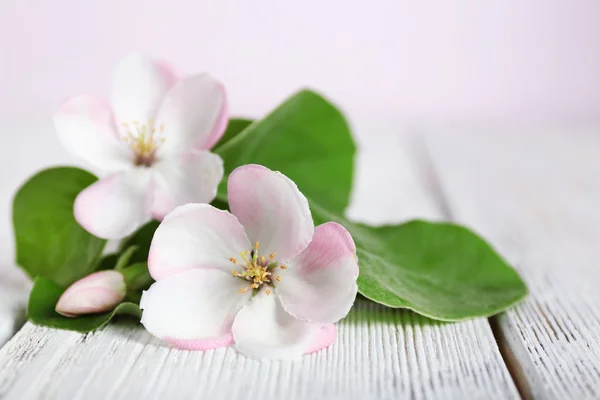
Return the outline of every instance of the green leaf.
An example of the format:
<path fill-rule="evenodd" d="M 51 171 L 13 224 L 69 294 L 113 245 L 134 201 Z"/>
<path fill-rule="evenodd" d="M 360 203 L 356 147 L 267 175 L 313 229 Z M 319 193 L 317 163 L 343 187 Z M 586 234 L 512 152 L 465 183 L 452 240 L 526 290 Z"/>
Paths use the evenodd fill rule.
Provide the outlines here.
<path fill-rule="evenodd" d="M 154 282 L 154 279 L 150 276 L 146 262 L 142 262 L 131 265 L 121 271 L 125 280 L 127 288 L 127 299 L 135 303 L 139 303 L 141 296 L 141 292 L 148 289 Z"/>
<path fill-rule="evenodd" d="M 360 268 L 359 292 L 369 299 L 388 306 L 407 308 L 434 319 L 453 321 L 496 314 L 524 298 L 528 291 L 517 273 L 482 239 L 467 229 L 453 224 L 416 221 L 394 226 L 374 227 L 351 223 L 343 217 L 349 198 L 351 187 L 355 146 L 344 118 L 335 107 L 313 92 L 303 91 L 290 98 L 265 118 L 250 124 L 216 150 L 224 159 L 226 175 L 240 165 L 251 163 L 262 164 L 273 170 L 279 170 L 293 180 L 309 199 L 316 224 L 332 220 L 341 223 L 350 231 L 356 242 Z M 218 208 L 227 209 L 225 179 L 213 204 Z"/>
<path fill-rule="evenodd" d="M 360 270 L 358 281 L 360 293 L 371 300 L 389 307 L 410 309 L 430 318 L 445 321 L 456 321 L 494 315 L 519 302 L 527 295 L 527 288 L 519 276 L 483 239 L 464 227 L 449 223 L 438 223 L 416 220 L 395 226 L 373 227 L 352 223 L 341 217 L 327 211 L 312 202 L 311 207 L 316 224 L 334 220 L 348 229 L 356 244 Z"/>
<path fill-rule="evenodd" d="M 226 176 L 238 166 L 251 163 L 263 165 L 273 170 L 279 170 L 295 182 L 303 193 L 331 211 L 342 213 L 348 204 L 352 181 L 353 162 L 355 147 L 347 124 L 341 113 L 330 103 L 314 92 L 304 90 L 291 97 L 266 117 L 249 125 L 240 133 L 215 151 L 224 159 Z M 226 193 L 226 177 L 219 190 L 221 194 Z"/>
<path fill-rule="evenodd" d="M 35 280 L 33 288 L 30 294 L 27 311 L 28 317 L 34 324 L 54 328 L 71 330 L 86 333 L 100 328 L 106 324 L 114 317 L 118 315 L 130 315 L 136 318 L 141 318 L 141 312 L 139 308 L 136 304 L 127 302 L 119 305 L 113 311 L 101 314 L 85 315 L 72 318 L 65 317 L 55 312 L 55 307 L 64 290 L 48 279 L 39 277 Z"/>
<path fill-rule="evenodd" d="M 212 206 L 221 210 L 230 211 L 228 202 L 226 196 L 220 195 L 218 194 L 216 198 L 210 203 Z"/>
<path fill-rule="evenodd" d="M 147 261 L 151 243 L 154 233 L 159 225 L 158 221 L 153 220 L 140 228 L 124 241 L 120 247 L 120 254 L 122 255 L 132 247 L 136 248 L 130 256 L 128 260 L 128 264 L 133 264 Z"/>
<path fill-rule="evenodd" d="M 254 121 L 247 119 L 230 119 L 227 127 L 223 135 L 217 143 L 213 147 L 211 151 L 215 152 L 227 142 L 235 137 L 251 124 Z"/>
<path fill-rule="evenodd" d="M 48 278 L 60 286 L 65 287 L 95 270 L 106 241 L 95 237 L 83 229 L 75 220 L 73 214 L 73 206 L 76 196 L 84 189 L 96 181 L 96 177 L 88 172 L 74 167 L 58 167 L 41 171 L 26 182 L 17 192 L 13 204 L 13 222 L 16 240 L 16 255 L 17 263 L 31 278 L 40 277 Z"/>
<path fill-rule="evenodd" d="M 119 255 L 117 254 L 110 254 L 103 256 L 98 264 L 96 271 L 105 270 L 110 270 L 115 269 L 115 265 L 116 266 L 119 259 Z"/>
<path fill-rule="evenodd" d="M 138 248 L 138 246 L 134 245 L 130 246 L 121 253 L 116 261 L 114 269 L 118 271 L 122 270 L 124 268 L 130 264 L 130 261 L 133 255 L 136 251 Z"/>

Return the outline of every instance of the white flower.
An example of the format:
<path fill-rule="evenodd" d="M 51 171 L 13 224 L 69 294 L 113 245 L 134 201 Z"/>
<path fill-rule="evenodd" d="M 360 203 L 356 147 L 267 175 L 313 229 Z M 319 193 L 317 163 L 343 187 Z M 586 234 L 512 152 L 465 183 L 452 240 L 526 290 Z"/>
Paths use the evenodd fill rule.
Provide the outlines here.
<path fill-rule="evenodd" d="M 358 267 L 354 242 L 347 230 L 337 223 L 330 222 L 314 227 L 307 200 L 292 181 L 285 176 L 258 165 L 245 165 L 234 170 L 228 180 L 229 203 L 232 213 L 219 210 L 207 204 L 190 204 L 179 207 L 167 216 L 157 230 L 153 239 L 148 260 L 150 273 L 157 282 L 141 296 L 142 322 L 150 333 L 181 348 L 204 350 L 234 343 L 239 351 L 253 358 L 295 358 L 328 346 L 335 340 L 336 332 L 333 324 L 346 316 L 354 302 L 357 290 Z"/>
<path fill-rule="evenodd" d="M 98 96 L 88 94 L 75 97 L 67 101 L 55 115 L 53 119 L 59 138 L 68 151 L 110 174 L 81 192 L 77 198 L 74 207 L 75 218 L 84 228 L 98 237 L 116 239 L 127 236 L 153 217 L 160 220 L 178 205 L 193 202 L 207 203 L 214 199 L 218 185 L 223 175 L 223 164 L 220 157 L 208 151 L 222 135 L 227 124 L 227 107 L 223 85 L 204 73 L 182 78 L 167 64 L 154 61 L 139 55 L 130 55 L 119 63 L 114 73 L 111 97 L 112 109 L 107 101 Z"/>

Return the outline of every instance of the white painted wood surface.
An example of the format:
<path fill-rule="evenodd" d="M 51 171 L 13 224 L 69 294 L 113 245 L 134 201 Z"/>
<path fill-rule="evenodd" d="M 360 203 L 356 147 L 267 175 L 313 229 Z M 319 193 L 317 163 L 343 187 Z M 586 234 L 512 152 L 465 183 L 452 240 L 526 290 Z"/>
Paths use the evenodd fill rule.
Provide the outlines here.
<path fill-rule="evenodd" d="M 445 198 L 454 219 L 473 228 L 490 240 L 521 273 L 528 283 L 531 294 L 525 302 L 497 319 L 502 341 L 510 353 L 525 396 L 542 399 L 600 399 L 600 129 L 570 129 L 531 134 L 532 130 L 497 131 L 492 135 L 477 133 L 429 137 L 428 144 Z"/>
<path fill-rule="evenodd" d="M 484 319 L 457 324 L 444 324 L 431 321 L 410 312 L 388 309 L 362 301 L 339 326 L 338 339 L 331 348 L 305 358 L 300 362 L 256 361 L 238 355 L 232 348 L 203 352 L 186 352 L 172 349 L 152 337 L 136 324 L 117 324 L 96 333 L 85 335 L 68 332 L 59 332 L 27 324 L 19 334 L 0 352 L 0 397 L 7 399 L 221 399 L 400 399 L 404 398 L 427 399 L 507 399 L 519 397 L 499 357 L 497 347 Z"/>
<path fill-rule="evenodd" d="M 387 309 L 368 303 L 359 303 L 339 326 L 338 340 L 330 349 L 305 357 L 301 362 L 254 361 L 238 355 L 230 348 L 204 352 L 188 352 L 171 349 L 148 335 L 139 325 L 114 324 L 98 332 L 86 335 L 37 327 L 28 323 L 0 352 L 0 399 L 105 399 L 167 398 L 234 399 L 238 398 L 275 399 L 514 399 L 519 398 L 517 390 L 501 357 L 488 321 L 483 319 L 454 324 L 432 322 L 409 312 Z M 412 217 L 443 219 L 443 213 L 437 202 L 435 185 L 424 179 L 431 172 L 416 167 L 415 160 L 421 157 L 423 149 L 410 141 L 380 131 L 381 135 L 371 136 L 358 162 L 357 189 L 349 212 L 351 216 L 369 222 L 397 221 Z"/>

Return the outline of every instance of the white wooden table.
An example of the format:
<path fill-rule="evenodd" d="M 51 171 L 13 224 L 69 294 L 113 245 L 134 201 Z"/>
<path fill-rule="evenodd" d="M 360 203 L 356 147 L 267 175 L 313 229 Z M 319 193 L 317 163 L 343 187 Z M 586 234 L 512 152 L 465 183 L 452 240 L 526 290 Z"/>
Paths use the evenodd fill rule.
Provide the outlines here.
<path fill-rule="evenodd" d="M 386 309 L 367 302 L 358 302 L 348 317 L 339 324 L 338 340 L 330 349 L 305 357 L 301 362 L 255 361 L 239 356 L 230 348 L 197 353 L 175 350 L 156 340 L 134 323 L 119 323 L 86 335 L 37 327 L 27 323 L 0 351 L 0 398 L 5 399 L 287 399 L 545 399 L 600 399 L 600 129 L 569 128 L 537 131 L 531 128 L 486 130 L 476 129 L 412 136 L 387 131 L 359 136 L 362 148 L 358 161 L 355 194 L 349 216 L 372 223 L 399 221 L 414 217 L 452 220 L 470 226 L 487 238 L 520 271 L 532 292 L 525 302 L 497 317 L 452 324 L 432 321 L 407 311 Z"/>

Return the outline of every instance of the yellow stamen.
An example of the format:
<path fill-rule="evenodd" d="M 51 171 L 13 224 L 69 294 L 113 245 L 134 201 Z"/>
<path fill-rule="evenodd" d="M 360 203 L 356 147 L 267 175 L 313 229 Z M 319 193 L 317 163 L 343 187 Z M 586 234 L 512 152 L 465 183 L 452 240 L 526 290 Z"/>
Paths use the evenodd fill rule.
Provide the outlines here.
<path fill-rule="evenodd" d="M 161 133 L 156 133 L 155 121 L 151 118 L 142 124 L 138 121 L 124 122 L 121 123 L 125 131 L 123 137 L 125 141 L 134 152 L 136 157 L 135 161 L 136 165 L 150 166 L 155 160 L 155 153 L 158 146 L 166 140 Z"/>
<path fill-rule="evenodd" d="M 249 264 L 249 261 L 246 256 L 250 254 L 250 251 L 245 251 L 240 253 L 240 256 L 243 260 L 245 262 L 248 264 Z"/>
<path fill-rule="evenodd" d="M 263 286 L 267 287 L 265 292 L 270 295 L 272 290 L 270 287 L 274 281 L 281 282 L 281 276 L 272 277 L 272 270 L 277 267 L 277 262 L 269 263 L 268 259 L 264 256 L 259 255 L 260 243 L 256 241 L 251 252 L 248 250 L 238 253 L 243 261 L 238 266 L 242 271 L 231 270 L 234 277 L 245 279 L 249 282 L 249 286 L 239 290 L 239 293 L 245 293 L 249 290 L 258 290 Z M 228 258 L 232 263 L 237 264 L 237 259 L 233 257 Z M 274 261 L 276 254 L 271 252 L 269 259 Z M 287 266 L 281 265 L 282 270 Z"/>
<path fill-rule="evenodd" d="M 288 267 L 284 265 L 282 265 L 279 267 L 283 270 L 287 269 Z"/>

